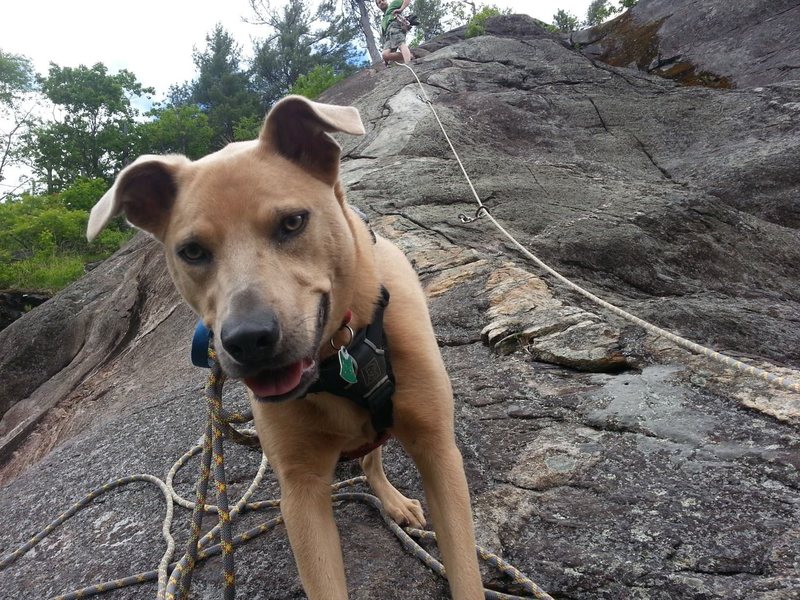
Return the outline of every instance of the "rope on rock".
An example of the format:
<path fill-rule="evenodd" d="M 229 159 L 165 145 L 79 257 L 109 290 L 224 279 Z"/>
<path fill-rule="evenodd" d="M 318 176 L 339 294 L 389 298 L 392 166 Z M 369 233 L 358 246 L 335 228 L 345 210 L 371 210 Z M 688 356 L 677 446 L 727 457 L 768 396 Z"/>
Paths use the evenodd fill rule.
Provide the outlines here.
<path fill-rule="evenodd" d="M 511 243 L 538 266 L 564 284 L 600 306 L 656 335 L 666 338 L 683 348 L 706 357 L 719 363 L 763 380 L 773 385 L 795 392 L 800 393 L 800 382 L 789 376 L 781 376 L 773 372 L 754 366 L 701 345 L 656 326 L 598 297 L 565 277 L 542 261 L 519 242 L 493 217 L 478 195 L 466 170 L 417 74 L 410 65 L 399 63 L 410 71 L 416 80 L 424 97 L 424 101 L 430 108 L 465 178 L 478 206 L 474 217 L 459 215 L 461 222 L 470 223 L 485 215 Z"/>
<path fill-rule="evenodd" d="M 235 598 L 234 548 L 270 531 L 284 521 L 279 515 L 234 537 L 231 528 L 233 519 L 242 512 L 279 508 L 279 499 L 254 502 L 248 502 L 265 475 L 268 462 L 263 453 L 259 469 L 251 484 L 233 508 L 229 509 L 224 464 L 223 440 L 226 436 L 251 447 L 254 433 L 235 430 L 229 423 L 245 423 L 252 415 L 231 414 L 222 407 L 222 393 L 225 377 L 216 359 L 216 353 L 209 349 L 212 368 L 205 389 L 209 412 L 205 435 L 173 465 L 166 477 L 166 483 L 149 474 L 135 475 L 107 483 L 86 496 L 21 547 L 0 560 L 0 569 L 10 566 L 67 520 L 100 496 L 127 483 L 145 481 L 157 485 L 165 495 L 167 512 L 161 532 L 169 545 L 157 569 L 89 586 L 58 596 L 52 600 L 74 600 L 91 597 L 110 591 L 154 581 L 158 582 L 157 600 L 188 600 L 192 575 L 198 562 L 223 554 L 223 597 L 227 600 Z M 343 489 L 366 483 L 366 477 L 362 476 L 332 484 L 332 502 L 359 501 L 375 508 L 406 550 L 438 575 L 446 579 L 445 567 L 412 538 L 436 540 L 435 532 L 411 528 L 402 528 L 385 512 L 379 499 L 371 494 L 360 492 L 342 492 Z M 554 600 L 550 596 L 517 569 L 480 546 L 476 546 L 478 557 L 510 579 L 514 587 L 527 596 L 520 596 L 489 589 L 484 590 L 486 600 Z M 174 503 L 193 511 L 190 539 L 183 557 L 177 562 L 171 563 L 175 546 L 171 531 Z M 175 475 L 190 459 L 202 450 L 202 455 L 195 502 L 190 502 L 179 496 L 172 486 Z M 220 521 L 201 539 L 202 514 L 216 511 Z M 212 473 L 212 463 L 218 505 L 207 505 L 206 498 Z"/>

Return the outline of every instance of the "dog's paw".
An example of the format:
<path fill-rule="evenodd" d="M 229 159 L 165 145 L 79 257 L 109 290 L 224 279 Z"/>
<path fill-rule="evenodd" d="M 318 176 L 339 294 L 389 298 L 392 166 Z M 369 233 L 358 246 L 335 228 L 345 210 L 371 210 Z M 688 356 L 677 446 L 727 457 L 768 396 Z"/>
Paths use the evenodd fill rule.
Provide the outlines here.
<path fill-rule="evenodd" d="M 397 523 L 402 526 L 409 526 L 415 528 L 425 528 L 426 522 L 421 504 L 417 499 L 410 499 L 397 492 L 397 496 L 388 501 L 383 502 L 386 513 Z"/>

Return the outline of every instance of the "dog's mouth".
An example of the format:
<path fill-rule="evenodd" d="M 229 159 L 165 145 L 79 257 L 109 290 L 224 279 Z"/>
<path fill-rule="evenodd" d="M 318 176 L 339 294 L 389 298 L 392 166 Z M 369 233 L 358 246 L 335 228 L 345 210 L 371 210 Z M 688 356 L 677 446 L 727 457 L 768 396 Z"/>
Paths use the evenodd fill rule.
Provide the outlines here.
<path fill-rule="evenodd" d="M 305 357 L 278 367 L 256 365 L 249 368 L 233 363 L 230 375 L 242 380 L 252 393 L 256 400 L 263 402 L 280 402 L 302 397 L 319 377 L 319 365 L 318 354 L 320 343 L 330 310 L 330 299 L 328 293 L 321 294 L 317 313 L 313 342 L 303 351 L 290 353 L 290 360 L 302 352 L 308 353 Z"/>
<path fill-rule="evenodd" d="M 318 363 L 314 358 L 308 357 L 279 368 L 266 368 L 252 376 L 244 378 L 244 382 L 251 391 L 257 400 L 264 402 L 280 402 L 301 396 L 318 377 Z"/>

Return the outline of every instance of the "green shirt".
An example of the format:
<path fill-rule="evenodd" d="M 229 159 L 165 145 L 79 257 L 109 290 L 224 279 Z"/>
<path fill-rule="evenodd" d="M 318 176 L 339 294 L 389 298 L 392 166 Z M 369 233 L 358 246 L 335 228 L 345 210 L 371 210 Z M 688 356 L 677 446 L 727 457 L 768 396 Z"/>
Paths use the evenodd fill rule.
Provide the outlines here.
<path fill-rule="evenodd" d="M 387 30 L 389 23 L 396 18 L 392 11 L 402 8 L 403 0 L 392 0 L 384 14 L 381 25 L 383 33 Z"/>

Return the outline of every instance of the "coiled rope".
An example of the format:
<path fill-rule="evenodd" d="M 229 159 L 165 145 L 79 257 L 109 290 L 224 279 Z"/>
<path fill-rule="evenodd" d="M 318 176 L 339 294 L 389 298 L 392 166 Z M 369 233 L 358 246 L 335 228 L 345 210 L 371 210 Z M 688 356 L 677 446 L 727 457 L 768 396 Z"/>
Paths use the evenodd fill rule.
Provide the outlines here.
<path fill-rule="evenodd" d="M 222 394 L 225 377 L 216 359 L 216 354 L 210 348 L 211 369 L 205 389 L 209 412 L 205 435 L 173 465 L 166 477 L 166 483 L 151 475 L 135 475 L 110 482 L 91 492 L 23 545 L 0 560 L 0 569 L 8 567 L 40 542 L 68 519 L 101 495 L 128 483 L 143 481 L 156 484 L 165 496 L 167 511 L 161 532 L 168 545 L 157 569 L 93 585 L 58 596 L 52 600 L 75 600 L 155 580 L 158 584 L 157 600 L 188 600 L 192 575 L 197 563 L 210 557 L 223 554 L 223 597 L 227 600 L 235 598 L 234 548 L 270 531 L 284 521 L 279 515 L 237 536 L 232 535 L 232 520 L 242 512 L 280 508 L 278 499 L 250 503 L 249 499 L 263 479 L 268 463 L 264 454 L 255 478 L 234 507 L 229 509 L 225 476 L 223 441 L 224 437 L 251 447 L 258 441 L 254 431 L 238 431 L 230 424 L 248 422 L 253 414 L 228 413 L 222 406 Z M 406 550 L 442 578 L 446 578 L 445 568 L 413 538 L 436 541 L 435 532 L 411 528 L 402 528 L 385 512 L 379 499 L 373 495 L 361 492 L 343 492 L 339 490 L 366 483 L 366 477 L 361 476 L 332 484 L 332 502 L 359 501 L 375 508 Z M 484 592 L 486 600 L 553 600 L 551 596 L 509 563 L 480 546 L 475 546 L 478 556 L 510 579 L 513 585 L 526 597 L 485 588 Z M 171 563 L 175 546 L 171 531 L 174 503 L 193 511 L 190 539 L 183 557 L 177 562 Z M 196 488 L 196 502 L 191 502 L 179 496 L 173 487 L 174 477 L 189 459 L 202 451 L 200 474 Z M 203 513 L 218 513 L 219 521 L 202 539 L 200 528 Z M 212 463 L 217 505 L 205 504 L 209 483 L 212 477 Z"/>
<path fill-rule="evenodd" d="M 464 166 L 417 74 L 409 64 L 398 63 L 407 68 L 416 80 L 424 98 L 424 102 L 428 104 L 465 178 L 478 206 L 474 217 L 460 216 L 461 221 L 465 223 L 472 222 L 485 215 L 503 235 L 522 253 L 539 267 L 573 290 L 606 309 L 654 334 L 665 338 L 685 349 L 701 355 L 727 366 L 763 380 L 773 385 L 795 392 L 800 393 L 800 382 L 789 376 L 781 376 L 767 370 L 759 368 L 706 347 L 654 325 L 598 297 L 565 277 L 538 258 L 519 242 L 494 218 L 480 199 Z"/>

